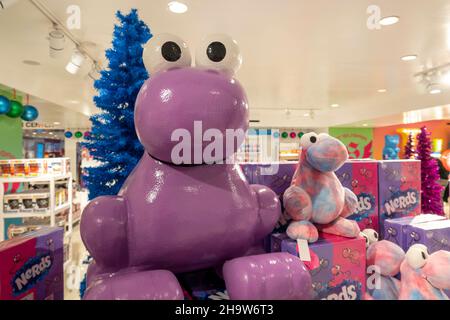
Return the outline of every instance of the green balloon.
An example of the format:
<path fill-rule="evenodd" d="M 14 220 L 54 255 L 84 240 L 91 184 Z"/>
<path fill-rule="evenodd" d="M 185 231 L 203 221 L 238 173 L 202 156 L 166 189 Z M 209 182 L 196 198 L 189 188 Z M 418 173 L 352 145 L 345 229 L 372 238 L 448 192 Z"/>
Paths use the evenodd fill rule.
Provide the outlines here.
<path fill-rule="evenodd" d="M 83 136 L 83 133 L 79 131 L 75 133 L 75 137 L 79 139 L 80 138 Z"/>
<path fill-rule="evenodd" d="M 20 118 L 24 111 L 24 107 L 23 106 L 20 102 L 11 100 L 10 103 L 10 109 L 8 113 L 6 115 L 11 118 Z"/>
<path fill-rule="evenodd" d="M 287 132 L 283 132 L 282 134 L 282 138 L 287 139 L 285 138 L 289 138 L 287 137 L 289 136 Z"/>
<path fill-rule="evenodd" d="M 299 132 L 298 135 L 299 138 L 302 138 L 304 134 L 304 132 Z"/>

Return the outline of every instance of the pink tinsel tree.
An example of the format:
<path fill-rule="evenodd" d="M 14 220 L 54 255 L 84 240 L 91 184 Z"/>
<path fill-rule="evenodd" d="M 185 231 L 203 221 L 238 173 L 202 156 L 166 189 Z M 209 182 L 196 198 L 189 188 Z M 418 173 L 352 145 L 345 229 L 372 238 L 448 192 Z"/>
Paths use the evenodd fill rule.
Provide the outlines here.
<path fill-rule="evenodd" d="M 426 127 L 422 127 L 421 132 L 417 137 L 417 159 L 421 161 L 421 175 L 422 197 L 422 213 L 432 213 L 442 215 L 444 215 L 443 206 L 441 195 L 442 188 L 438 182 L 440 178 L 439 173 L 439 169 L 437 161 L 431 157 L 431 151 L 432 151 L 430 135 Z"/>
<path fill-rule="evenodd" d="M 410 132 L 408 136 L 408 138 L 407 142 L 405 146 L 404 153 L 404 158 L 407 159 L 413 159 L 415 158 L 416 152 L 414 149 L 413 139 L 412 132 Z"/>

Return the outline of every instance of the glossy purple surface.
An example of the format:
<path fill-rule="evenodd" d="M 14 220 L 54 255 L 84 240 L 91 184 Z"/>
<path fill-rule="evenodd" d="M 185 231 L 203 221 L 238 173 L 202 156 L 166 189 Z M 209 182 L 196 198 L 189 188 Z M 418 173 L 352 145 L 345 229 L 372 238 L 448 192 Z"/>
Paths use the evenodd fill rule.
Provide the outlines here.
<path fill-rule="evenodd" d="M 142 88 L 137 101 L 135 120 L 138 135 L 147 151 L 122 188 L 118 196 L 96 198 L 90 202 L 83 213 L 81 224 L 82 239 L 96 263 L 90 268 L 87 294 L 86 299 L 181 299 L 175 278 L 172 274 L 212 267 L 221 267 L 227 260 L 242 257 L 242 268 L 234 268 L 235 272 L 255 273 L 262 285 L 267 279 L 263 275 L 277 275 L 277 279 L 267 280 L 273 290 L 269 293 L 271 298 L 285 298 L 306 297 L 302 290 L 310 287 L 309 273 L 302 267 L 303 263 L 297 262 L 292 274 L 299 282 L 288 285 L 284 274 L 292 265 L 292 261 L 274 258 L 272 253 L 256 257 L 244 257 L 255 251 L 255 246 L 261 246 L 263 238 L 272 231 L 281 213 L 279 200 L 274 192 L 263 186 L 249 185 L 238 165 L 220 165 L 174 166 L 170 157 L 173 144 L 170 140 L 172 131 L 181 127 L 192 133 L 194 121 L 202 121 L 204 129 L 215 128 L 223 132 L 227 129 L 246 129 L 248 124 L 247 104 L 244 91 L 238 82 L 219 73 L 189 68 L 166 71 L 155 75 Z M 249 283 L 248 288 L 239 298 L 262 298 L 259 287 Z M 250 262 L 261 263 L 259 268 L 248 269 Z M 168 282 L 159 281 L 158 274 Z"/>

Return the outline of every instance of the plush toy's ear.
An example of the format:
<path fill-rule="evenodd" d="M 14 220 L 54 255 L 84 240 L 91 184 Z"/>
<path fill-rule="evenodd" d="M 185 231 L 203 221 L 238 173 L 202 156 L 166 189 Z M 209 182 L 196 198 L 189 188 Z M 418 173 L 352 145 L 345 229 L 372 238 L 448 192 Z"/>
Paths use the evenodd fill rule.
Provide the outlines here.
<path fill-rule="evenodd" d="M 389 241 L 384 240 L 377 242 L 370 245 L 367 251 L 367 266 L 373 266 L 371 265 L 377 266 L 380 270 L 380 274 L 387 276 L 396 276 L 400 272 L 400 268 L 401 264 L 405 258 L 405 254 L 402 248 L 395 244 Z"/>

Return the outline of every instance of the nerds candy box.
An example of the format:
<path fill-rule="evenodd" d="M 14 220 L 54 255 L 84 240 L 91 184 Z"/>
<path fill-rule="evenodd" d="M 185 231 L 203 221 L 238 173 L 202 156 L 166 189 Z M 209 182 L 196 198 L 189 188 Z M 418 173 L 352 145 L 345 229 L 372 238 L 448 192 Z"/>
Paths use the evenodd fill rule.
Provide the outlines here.
<path fill-rule="evenodd" d="M 368 229 L 373 229 L 379 232 L 378 213 L 378 162 L 373 160 L 349 160 L 335 173 L 343 186 L 351 190 L 358 197 L 358 205 L 356 211 L 347 219 L 355 220 L 358 224 L 361 230 Z"/>
<path fill-rule="evenodd" d="M 364 238 L 347 238 L 325 234 L 320 234 L 319 240 L 313 244 L 309 244 L 309 248 L 311 259 L 310 263 L 305 262 L 305 265 L 310 266 L 310 270 L 315 298 L 318 300 L 363 300 L 366 288 L 366 246 Z M 281 244 L 281 251 L 299 256 L 299 252 L 296 241 L 289 239 L 284 239 Z"/>
<path fill-rule="evenodd" d="M 420 161 L 412 160 L 379 161 L 379 207 L 380 212 L 379 216 L 380 230 L 384 237 L 384 221 L 387 219 L 392 219 L 409 216 L 415 216 L 421 212 L 421 201 L 420 197 L 421 191 L 421 168 Z"/>
<path fill-rule="evenodd" d="M 64 296 L 63 261 L 63 228 L 43 228 L 36 231 L 17 238 L 6 241 L 0 243 L 0 300 L 63 300 Z"/>

